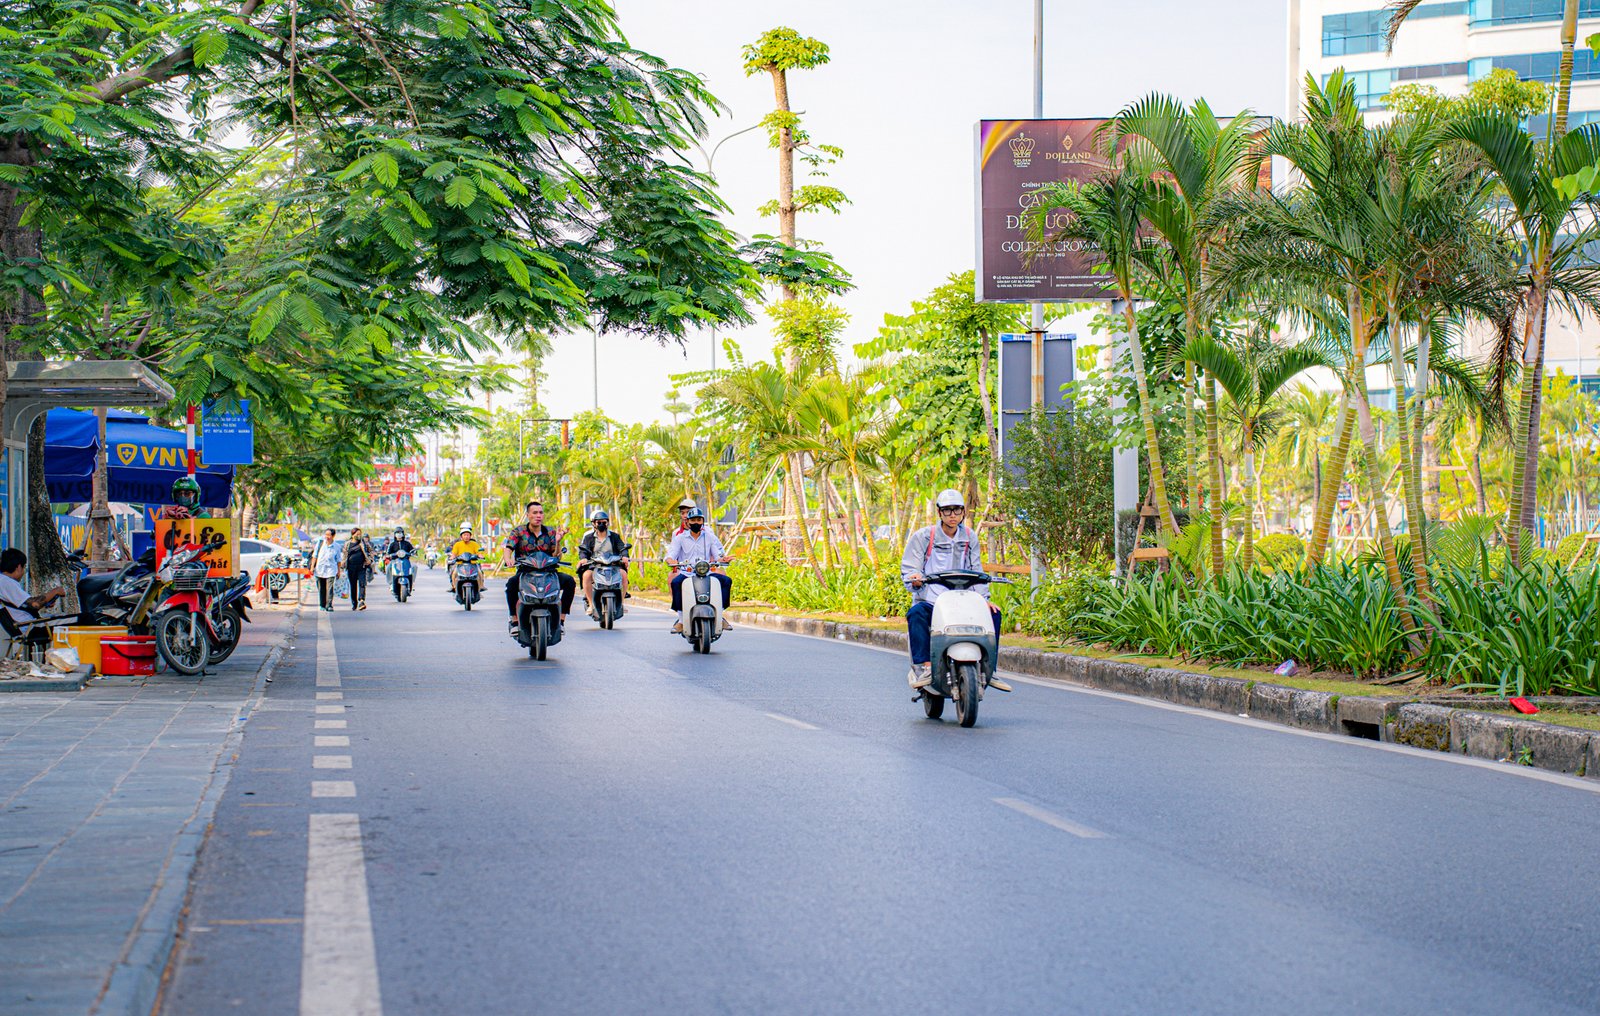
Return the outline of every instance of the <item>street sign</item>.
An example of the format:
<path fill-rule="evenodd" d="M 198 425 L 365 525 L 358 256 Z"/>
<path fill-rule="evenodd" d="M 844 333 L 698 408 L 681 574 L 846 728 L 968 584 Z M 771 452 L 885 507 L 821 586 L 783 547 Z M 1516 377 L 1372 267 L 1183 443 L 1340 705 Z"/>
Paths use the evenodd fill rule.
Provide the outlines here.
<path fill-rule="evenodd" d="M 202 411 L 201 450 L 206 463 L 212 465 L 253 465 L 253 424 L 250 411 L 250 400 L 240 400 L 238 410 L 233 412 L 219 412 L 214 403 L 207 404 Z"/>

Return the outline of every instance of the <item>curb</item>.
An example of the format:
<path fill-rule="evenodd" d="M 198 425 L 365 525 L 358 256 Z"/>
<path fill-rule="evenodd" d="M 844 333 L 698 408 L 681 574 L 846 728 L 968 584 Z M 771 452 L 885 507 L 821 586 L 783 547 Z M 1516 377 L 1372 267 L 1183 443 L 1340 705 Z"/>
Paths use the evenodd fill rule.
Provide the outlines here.
<path fill-rule="evenodd" d="M 1269 683 L 1145 665 L 1136 662 L 1001 646 L 1000 668 L 1008 672 L 1267 721 L 1293 728 L 1404 745 L 1600 780 L 1600 733 L 1472 711 L 1472 703 L 1444 705 L 1403 698 L 1351 695 L 1303 690 Z M 904 633 L 833 621 L 733 609 L 725 612 L 734 622 L 779 631 L 904 651 Z M 1495 698 L 1478 704 L 1485 708 L 1503 702 Z"/>
<path fill-rule="evenodd" d="M 190 886 L 200 851 L 231 774 L 245 726 L 265 695 L 265 690 L 288 647 L 297 635 L 303 610 L 297 607 L 291 613 L 285 629 L 256 671 L 249 696 L 218 751 L 210 779 L 195 810 L 178 835 L 153 894 L 134 929 L 100 999 L 90 1010 L 91 1016 L 106 1014 L 149 1016 L 158 999 L 165 971 L 177 940 L 180 921 L 189 904 Z"/>
<path fill-rule="evenodd" d="M 0 681 L 0 693 L 7 693 L 81 691 L 87 682 L 93 675 L 93 668 L 85 664 L 57 678 L 22 678 L 6 681 Z"/>

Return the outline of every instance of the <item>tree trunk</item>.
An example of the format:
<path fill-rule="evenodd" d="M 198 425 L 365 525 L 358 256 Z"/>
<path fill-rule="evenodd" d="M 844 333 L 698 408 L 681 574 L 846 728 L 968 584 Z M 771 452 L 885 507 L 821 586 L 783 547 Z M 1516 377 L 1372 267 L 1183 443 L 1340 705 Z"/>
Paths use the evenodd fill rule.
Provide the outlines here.
<path fill-rule="evenodd" d="M 1124 314 L 1128 332 L 1130 352 L 1132 357 L 1141 416 L 1146 438 L 1151 485 L 1159 516 L 1169 538 L 1177 533 L 1177 526 L 1168 497 L 1158 438 L 1148 386 L 1140 338 L 1131 293 L 1123 293 Z"/>
<path fill-rule="evenodd" d="M 1365 463 L 1371 508 L 1375 513 L 1377 536 L 1386 572 L 1404 628 L 1409 632 L 1415 629 L 1415 623 L 1409 611 L 1403 579 L 1399 567 L 1395 544 L 1388 524 L 1386 498 L 1380 473 L 1375 429 L 1363 379 L 1357 393 L 1357 411 L 1361 436 L 1365 453 Z"/>
<path fill-rule="evenodd" d="M 1482 448 L 1484 433 L 1482 422 L 1478 421 L 1475 426 L 1475 438 L 1471 458 L 1469 475 L 1475 496 L 1478 515 L 1488 516 L 1489 512 L 1482 467 Z"/>
<path fill-rule="evenodd" d="M 1310 565 L 1321 565 L 1326 555 L 1339 491 L 1342 486 L 1357 413 L 1351 410 L 1352 398 L 1347 390 L 1341 396 L 1335 424 L 1334 443 L 1325 466 L 1314 517 L 1311 543 L 1306 556 Z"/>
<path fill-rule="evenodd" d="M 1544 321 L 1547 308 L 1546 292 L 1542 277 L 1536 276 L 1528 294 L 1528 313 L 1526 317 L 1521 386 L 1518 412 L 1513 426 L 1511 476 L 1506 532 L 1510 561 L 1515 567 L 1521 564 L 1521 533 L 1531 527 L 1531 519 L 1528 474 L 1532 472 L 1533 488 L 1536 494 L 1538 447 L 1538 413 L 1542 404 L 1540 393 L 1542 381 Z"/>
<path fill-rule="evenodd" d="M 1256 450 L 1253 429 L 1254 420 L 1245 422 L 1245 452 L 1243 458 L 1242 486 L 1245 502 L 1242 554 L 1243 569 L 1247 573 L 1252 570 L 1254 553 L 1253 549 L 1255 472 L 1255 464 Z"/>
<path fill-rule="evenodd" d="M 1420 431 L 1413 433 L 1409 410 L 1410 400 L 1406 394 L 1408 383 L 1404 353 L 1404 329 L 1390 325 L 1390 348 L 1392 375 L 1396 397 L 1396 416 L 1399 456 L 1408 532 L 1411 538 L 1412 566 L 1418 598 L 1426 605 L 1432 605 L 1432 596 L 1427 567 L 1427 522 L 1422 505 L 1421 463 L 1419 443 Z M 1426 345 L 1419 330 L 1419 367 L 1425 367 L 1420 346 Z M 1419 399 L 1423 393 L 1419 387 L 1416 394 Z M 1396 321 L 1396 316 L 1391 313 L 1390 322 Z"/>
<path fill-rule="evenodd" d="M 1209 537 L 1212 578 L 1221 578 L 1225 567 L 1225 547 L 1224 540 L 1226 517 L 1223 502 L 1224 492 L 1222 462 L 1220 447 L 1217 389 L 1215 379 L 1207 375 L 1202 381 L 1205 404 L 1206 434 L 1206 451 L 1209 463 L 1209 483 L 1211 488 L 1209 502 L 1211 525 Z"/>
<path fill-rule="evenodd" d="M 102 407 L 95 409 L 97 426 L 98 446 L 92 478 L 91 500 L 86 517 L 87 540 L 86 549 L 88 560 L 97 562 L 106 560 L 108 553 L 108 531 L 111 519 L 109 508 L 108 488 L 106 431 L 107 409 Z"/>
<path fill-rule="evenodd" d="M 1186 505 L 1192 512 L 1204 503 L 1204 488 L 1199 471 L 1196 467 L 1195 398 L 1195 365 L 1187 360 L 1184 365 L 1184 376 L 1182 393 L 1184 412 L 1185 481 L 1193 496 L 1186 497 Z"/>
<path fill-rule="evenodd" d="M 28 432 L 28 479 L 26 492 L 29 528 L 28 548 L 30 588 L 36 594 L 59 585 L 69 592 L 68 611 L 77 610 L 75 588 L 77 570 L 70 561 L 59 534 L 46 487 L 45 450 L 45 414 L 39 414 Z"/>
<path fill-rule="evenodd" d="M 1579 12 L 1579 0 L 1565 0 L 1563 20 L 1560 35 L 1561 43 L 1555 114 L 1550 139 L 1552 146 L 1566 131 L 1574 62 L 1574 52 Z"/>
<path fill-rule="evenodd" d="M 879 561 L 873 532 L 867 527 L 864 509 L 865 502 L 862 493 L 862 484 L 858 468 L 853 463 L 851 467 L 852 497 L 857 527 L 861 529 L 869 560 L 875 569 L 878 565 Z"/>

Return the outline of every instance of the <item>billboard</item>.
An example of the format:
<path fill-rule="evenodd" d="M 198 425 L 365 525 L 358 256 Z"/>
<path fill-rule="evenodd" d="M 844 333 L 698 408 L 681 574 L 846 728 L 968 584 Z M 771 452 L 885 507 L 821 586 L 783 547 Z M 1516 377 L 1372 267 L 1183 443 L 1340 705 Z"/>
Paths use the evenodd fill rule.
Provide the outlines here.
<path fill-rule="evenodd" d="M 410 500 L 416 487 L 424 485 L 424 466 L 419 460 L 411 463 L 391 464 L 374 464 L 377 477 L 355 483 L 356 489 L 373 496 L 402 496 Z"/>
<path fill-rule="evenodd" d="M 1109 171 L 1107 160 L 1099 154 L 1092 137 L 1105 118 L 1056 120 L 981 120 L 976 126 L 976 155 L 977 199 L 975 296 L 981 302 L 1059 302 L 1112 299 L 1107 277 L 1090 273 L 1100 260 L 1094 247 L 1077 241 L 1029 241 L 1023 216 L 1038 203 L 1038 192 L 1048 185 L 1070 181 L 1087 182 Z"/>
<path fill-rule="evenodd" d="M 231 537 L 231 519 L 225 518 L 215 519 L 199 518 L 181 520 L 159 519 L 154 524 L 155 567 L 159 570 L 170 553 L 187 544 L 197 544 L 207 548 L 200 558 L 209 566 L 209 577 L 232 577 L 235 573 L 234 546 Z"/>

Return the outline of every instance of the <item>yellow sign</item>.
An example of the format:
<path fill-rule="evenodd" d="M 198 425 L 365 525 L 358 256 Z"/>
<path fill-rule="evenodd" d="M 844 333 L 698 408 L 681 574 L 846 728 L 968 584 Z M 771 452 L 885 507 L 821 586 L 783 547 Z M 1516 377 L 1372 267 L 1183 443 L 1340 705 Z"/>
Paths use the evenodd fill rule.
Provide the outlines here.
<path fill-rule="evenodd" d="M 201 559 L 209 565 L 209 577 L 233 577 L 236 569 L 236 550 L 231 532 L 232 520 L 227 518 L 215 519 L 200 518 L 183 520 L 161 519 L 155 520 L 154 537 L 157 570 L 168 555 L 188 545 L 199 544 L 207 548 Z"/>
<path fill-rule="evenodd" d="M 185 469 L 187 460 L 186 448 L 157 446 L 123 442 L 111 446 L 118 461 L 124 466 L 144 468 Z M 204 464 L 197 450 L 197 467 Z"/>
<path fill-rule="evenodd" d="M 257 527 L 257 538 L 262 541 L 290 548 L 297 547 L 296 528 L 292 523 L 280 523 L 276 524 L 262 524 Z"/>

